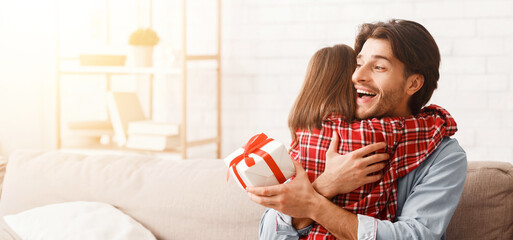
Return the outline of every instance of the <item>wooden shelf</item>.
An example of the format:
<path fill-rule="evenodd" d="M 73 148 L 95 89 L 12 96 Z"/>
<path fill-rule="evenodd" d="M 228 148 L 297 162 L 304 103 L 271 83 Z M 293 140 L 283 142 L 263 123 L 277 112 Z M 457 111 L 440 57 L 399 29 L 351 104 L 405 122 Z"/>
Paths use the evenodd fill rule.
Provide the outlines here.
<path fill-rule="evenodd" d="M 141 67 L 109 66 L 61 66 L 60 73 L 63 74 L 124 74 L 162 74 L 177 75 L 181 75 L 181 68 L 163 68 Z"/>
<path fill-rule="evenodd" d="M 192 147 L 199 146 L 212 143 L 219 143 L 217 142 L 221 140 L 218 138 L 207 138 L 209 139 L 205 139 L 192 141 L 187 142 L 187 147 Z"/>
<path fill-rule="evenodd" d="M 202 60 L 219 60 L 219 55 L 188 55 L 184 58 L 187 60 L 193 61 Z"/>
<path fill-rule="evenodd" d="M 181 155 L 182 159 L 187 159 L 187 148 L 210 144 L 216 144 L 216 154 L 217 158 L 221 158 L 221 144 L 222 140 L 221 133 L 221 81 L 222 77 L 221 50 L 221 0 L 217 0 L 217 53 L 201 55 L 202 54 L 193 55 L 187 53 L 187 44 L 188 40 L 187 31 L 187 0 L 182 0 L 182 42 L 179 67 L 146 67 L 124 66 L 83 66 L 79 65 L 79 58 L 75 57 L 62 57 L 57 47 L 58 62 L 57 63 L 57 79 L 56 90 L 57 94 L 56 103 L 56 137 L 57 135 L 56 147 L 59 149 L 66 145 L 62 141 L 63 137 L 83 136 L 89 138 L 98 138 L 104 135 L 111 135 L 110 131 L 96 131 L 96 129 L 84 130 L 67 130 L 63 129 L 61 109 L 61 86 L 62 76 L 74 74 L 81 75 L 105 75 L 105 92 L 111 92 L 111 79 L 112 75 L 133 75 L 142 74 L 149 75 L 149 98 L 148 102 L 149 108 L 149 119 L 152 119 L 153 107 L 153 93 L 154 89 L 153 80 L 155 75 L 175 75 L 182 80 L 181 88 L 182 102 L 181 111 L 180 148 L 176 150 L 166 151 L 164 152 L 175 152 Z M 187 126 L 187 102 L 188 72 L 187 63 L 193 61 L 215 61 L 217 65 L 216 72 L 216 89 L 212 89 L 215 93 L 217 102 L 216 106 L 217 118 L 216 135 L 212 138 L 192 140 L 188 139 Z M 88 148 L 108 149 L 125 151 L 130 150 L 136 152 L 140 152 L 140 150 L 132 150 L 127 148 L 114 146 L 111 144 L 103 145 L 99 144 L 87 145 Z M 110 45 L 110 22 L 106 21 L 107 34 L 106 43 Z M 150 28 L 153 23 L 150 21 Z M 150 0 L 150 9 L 152 4 Z M 150 12 L 150 20 L 152 19 Z M 59 34 L 57 39 L 60 39 Z"/>
<path fill-rule="evenodd" d="M 106 135 L 112 136 L 114 135 L 114 131 L 113 130 L 99 129 L 75 129 L 69 130 L 71 129 L 66 129 L 61 132 L 63 138 L 68 137 L 100 137 Z"/>

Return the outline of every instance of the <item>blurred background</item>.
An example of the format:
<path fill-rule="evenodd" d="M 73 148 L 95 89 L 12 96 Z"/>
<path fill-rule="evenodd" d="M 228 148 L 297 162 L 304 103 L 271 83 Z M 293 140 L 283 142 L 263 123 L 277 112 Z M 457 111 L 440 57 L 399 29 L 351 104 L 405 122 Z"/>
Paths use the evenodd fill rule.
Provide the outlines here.
<path fill-rule="evenodd" d="M 455 136 L 466 151 L 470 160 L 489 160 L 513 162 L 513 90 L 513 68 L 510 63 L 513 58 L 513 1 L 505 0 L 478 1 L 468 0 L 435 1 L 427 0 L 280 0 L 221 0 L 221 12 L 218 16 L 217 2 L 212 0 L 187 0 L 186 47 L 189 54 L 216 55 L 219 42 L 221 74 L 221 143 L 220 156 L 224 157 L 243 144 L 254 134 L 262 132 L 286 144 L 290 144 L 287 116 L 302 83 L 309 58 L 320 48 L 340 43 L 352 46 L 359 24 L 366 22 L 385 21 L 391 18 L 409 19 L 421 23 L 431 32 L 438 44 L 442 55 L 440 84 L 431 101 L 449 110 L 457 121 L 459 130 Z M 42 0 L 12 1 L 0 0 L 0 128 L 0 155 L 7 156 L 15 150 L 31 148 L 49 150 L 65 146 L 64 140 L 71 147 L 101 138 L 79 139 L 72 134 L 70 122 L 84 121 L 95 122 L 110 122 L 106 98 L 105 74 L 63 74 L 68 66 L 80 60 L 77 56 L 87 54 L 106 54 L 126 57 L 121 74 L 111 76 L 109 87 L 111 91 L 127 91 L 136 92 L 146 116 L 158 121 L 178 123 L 182 120 L 181 106 L 186 102 L 188 123 L 187 132 L 189 140 L 216 135 L 217 108 L 216 61 L 195 62 L 187 65 L 187 97 L 183 99 L 181 76 L 171 70 L 183 67 L 183 2 L 170 0 L 81 0 Z M 154 75 L 150 86 L 147 74 L 124 74 L 137 68 L 132 47 L 129 43 L 130 35 L 138 29 L 150 27 L 158 34 L 160 41 L 154 47 L 150 73 Z M 189 151 L 191 157 L 216 157 L 214 147 L 207 145 Z M 217 17 L 221 16 L 220 42 L 217 35 Z"/>

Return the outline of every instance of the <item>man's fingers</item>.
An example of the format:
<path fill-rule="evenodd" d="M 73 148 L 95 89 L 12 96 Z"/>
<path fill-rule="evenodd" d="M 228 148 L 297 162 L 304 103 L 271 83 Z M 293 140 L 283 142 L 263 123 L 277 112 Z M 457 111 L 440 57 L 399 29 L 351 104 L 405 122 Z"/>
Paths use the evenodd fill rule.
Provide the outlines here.
<path fill-rule="evenodd" d="M 248 192 L 249 199 L 254 202 L 259 204 L 265 207 L 272 208 L 276 206 L 277 201 L 277 197 L 275 196 L 270 196 L 272 197 L 266 196 L 259 196 Z"/>
<path fill-rule="evenodd" d="M 302 168 L 304 167 L 300 165 L 302 164 L 301 163 L 295 160 L 292 160 L 292 163 L 294 163 L 294 167 L 296 170 L 296 174 L 298 174 L 299 172 L 303 172 L 306 170 Z"/>
<path fill-rule="evenodd" d="M 377 172 L 383 169 L 386 165 L 385 163 L 378 163 L 376 164 L 375 164 L 368 166 L 366 170 L 364 171 L 368 174 L 372 173 Z"/>
<path fill-rule="evenodd" d="M 378 154 L 374 154 L 364 158 L 362 162 L 367 166 L 373 164 L 389 159 L 389 154 L 385 153 L 380 153 Z"/>
<path fill-rule="evenodd" d="M 260 187 L 256 187 L 248 186 L 246 189 L 246 191 L 255 195 L 262 196 L 272 196 L 277 194 L 281 192 L 282 185 L 273 185 L 275 186 Z"/>
<path fill-rule="evenodd" d="M 259 196 L 266 196 L 268 197 L 277 195 L 281 193 L 283 193 L 284 189 L 282 188 L 287 187 L 282 184 L 278 184 L 278 185 L 269 186 L 265 187 L 258 187 L 250 186 L 246 187 L 246 191 L 252 194 Z M 298 161 L 292 160 L 296 170 L 296 178 L 300 175 L 306 175 L 306 172 Z"/>
<path fill-rule="evenodd" d="M 293 163 L 295 168 L 296 173 L 296 177 L 299 174 L 305 173 L 306 175 L 306 173 L 301 164 L 301 163 L 295 160 L 292 160 Z"/>
<path fill-rule="evenodd" d="M 335 131 L 333 131 L 332 134 L 332 138 L 330 142 L 330 144 L 326 153 L 327 157 L 330 154 L 338 154 L 338 141 L 339 141 L 337 132 Z"/>
<path fill-rule="evenodd" d="M 299 161 L 297 161 L 293 160 L 294 165 L 295 169 L 295 178 L 293 179 L 301 179 L 305 178 L 308 179 L 307 173 L 306 172 Z"/>
<path fill-rule="evenodd" d="M 373 183 L 381 179 L 384 176 L 381 174 L 378 174 L 374 175 L 366 176 L 363 181 L 364 181 L 364 185 L 365 184 Z"/>
<path fill-rule="evenodd" d="M 386 147 L 386 145 L 384 142 L 381 142 L 377 143 L 371 144 L 361 148 L 354 151 L 353 152 L 354 155 L 358 157 L 362 157 L 369 154 Z"/>

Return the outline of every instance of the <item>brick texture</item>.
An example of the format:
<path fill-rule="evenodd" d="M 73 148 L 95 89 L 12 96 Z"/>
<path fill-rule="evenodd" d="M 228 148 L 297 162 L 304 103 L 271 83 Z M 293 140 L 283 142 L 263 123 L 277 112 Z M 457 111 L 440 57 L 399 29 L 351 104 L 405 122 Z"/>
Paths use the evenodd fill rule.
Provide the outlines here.
<path fill-rule="evenodd" d="M 509 135 L 513 134 L 513 68 L 509 62 L 513 57 L 513 10 L 513 2 L 505 0 L 489 1 L 458 0 L 454 1 L 403 0 L 379 1 L 352 1 L 314 0 L 284 1 L 224 0 L 223 11 L 227 17 L 223 22 L 223 135 L 223 155 L 227 155 L 246 141 L 253 134 L 264 132 L 287 145 L 291 142 L 287 124 L 288 113 L 301 86 L 309 59 L 317 49 L 339 43 L 353 45 L 358 25 L 364 22 L 384 21 L 393 18 L 403 18 L 418 21 L 430 31 L 439 45 L 442 56 L 441 78 L 431 102 L 446 107 L 455 117 L 461 129 L 455 136 L 467 152 L 469 160 L 489 160 L 513 162 L 513 142 Z"/>

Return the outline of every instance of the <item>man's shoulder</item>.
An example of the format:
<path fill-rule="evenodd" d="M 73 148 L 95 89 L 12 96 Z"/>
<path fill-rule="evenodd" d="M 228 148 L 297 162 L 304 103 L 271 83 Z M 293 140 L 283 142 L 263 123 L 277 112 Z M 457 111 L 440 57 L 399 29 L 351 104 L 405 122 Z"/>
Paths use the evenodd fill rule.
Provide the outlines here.
<path fill-rule="evenodd" d="M 444 138 L 439 146 L 415 169 L 406 175 L 398 181 L 398 196 L 404 194 L 404 197 L 408 196 L 407 192 L 412 192 L 415 187 L 421 184 L 434 181 L 438 184 L 452 184 L 456 180 L 465 178 L 467 171 L 467 158 L 465 152 L 456 139 L 452 138 Z"/>
<path fill-rule="evenodd" d="M 440 144 L 428 157 L 419 167 L 419 168 L 423 169 L 435 167 L 439 170 L 441 168 L 445 170 L 462 171 L 466 172 L 467 166 L 467 158 L 466 153 L 457 140 L 454 138 L 445 137 Z"/>
<path fill-rule="evenodd" d="M 451 157 L 455 157 L 457 154 L 460 158 L 463 154 L 466 161 L 466 153 L 459 143 L 456 138 L 445 137 L 442 141 L 438 147 L 432 152 L 428 158 L 433 158 L 437 160 L 441 160 L 444 158 Z"/>

